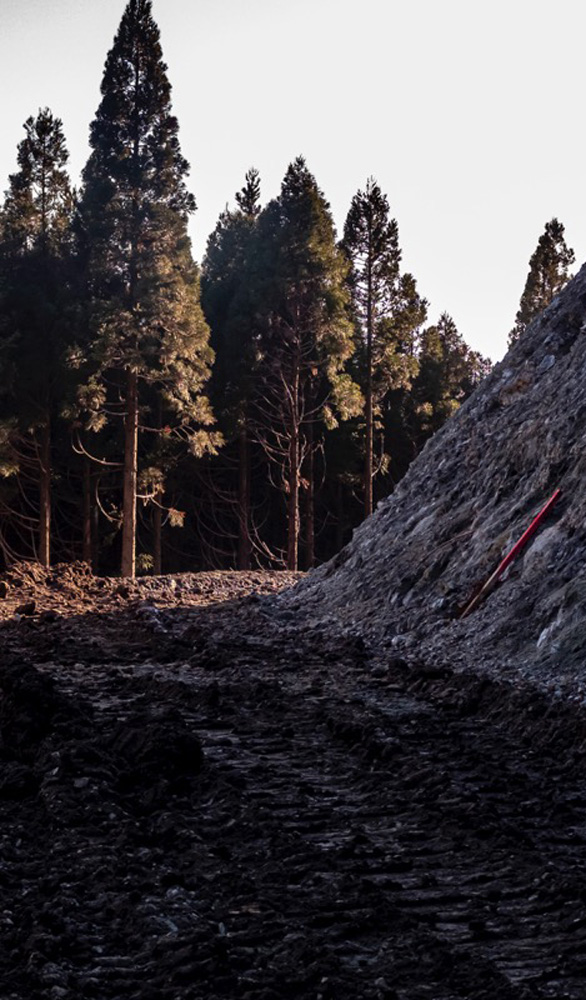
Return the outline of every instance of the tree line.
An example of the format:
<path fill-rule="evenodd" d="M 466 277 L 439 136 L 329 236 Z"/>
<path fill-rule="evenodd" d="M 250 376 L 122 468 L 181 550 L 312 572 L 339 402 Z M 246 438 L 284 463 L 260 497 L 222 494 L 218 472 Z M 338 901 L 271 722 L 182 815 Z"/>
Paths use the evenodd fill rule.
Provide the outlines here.
<path fill-rule="evenodd" d="M 491 364 L 467 346 L 447 312 L 429 326 L 427 305 L 412 274 L 403 270 L 397 223 L 377 182 L 371 178 L 352 200 L 340 241 L 337 237 L 329 204 L 302 156 L 289 165 L 278 196 L 262 206 L 259 173 L 252 168 L 210 236 L 201 269 L 193 259 L 187 226 L 196 204 L 186 185 L 188 165 L 181 152 L 170 87 L 150 0 L 129 0 L 104 69 L 100 103 L 90 131 L 90 155 L 77 191 L 67 175 L 68 156 L 61 122 L 47 108 L 28 120 L 0 213 L 0 553 L 4 564 L 30 557 L 47 566 L 54 560 L 86 559 L 97 569 L 132 576 L 138 571 L 265 566 L 307 569 L 336 552 L 380 497 L 389 493 L 423 445 L 487 374 Z M 530 274 L 548 269 L 548 280 L 528 279 L 512 340 L 567 279 L 573 255 L 563 241 L 563 227 L 555 219 L 546 227 L 547 243 L 531 260 Z"/>

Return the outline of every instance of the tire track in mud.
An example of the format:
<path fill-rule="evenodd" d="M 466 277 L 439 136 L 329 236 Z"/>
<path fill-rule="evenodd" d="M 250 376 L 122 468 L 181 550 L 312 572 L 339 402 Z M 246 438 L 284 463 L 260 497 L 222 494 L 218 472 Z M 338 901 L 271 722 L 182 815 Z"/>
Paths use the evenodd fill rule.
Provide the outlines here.
<path fill-rule="evenodd" d="M 20 797 L 0 792 L 3 826 L 0 912 L 5 942 L 0 978 L 6 1000 L 41 997 L 51 1000 L 146 998 L 357 998 L 399 1000 L 582 1000 L 586 967 L 586 793 L 580 732 L 575 740 L 552 718 L 537 718 L 477 682 L 455 681 L 451 675 L 366 661 L 358 646 L 317 642 L 316 637 L 259 635 L 220 641 L 210 633 L 190 663 L 137 659 L 137 663 L 41 665 L 42 674 L 57 677 L 55 723 L 10 766 L 25 769 Z M 194 733 L 203 746 L 204 766 L 198 765 Z"/>
<path fill-rule="evenodd" d="M 480 729 L 468 721 L 453 720 L 449 725 L 434 710 L 394 692 L 380 712 L 358 695 L 346 705 L 327 700 L 320 706 L 303 705 L 304 725 L 296 712 L 290 724 L 296 736 L 275 745 L 254 731 L 219 748 L 219 756 L 247 777 L 258 760 L 265 762 L 255 785 L 247 787 L 248 800 L 260 807 L 262 819 L 294 837 L 297 847 L 274 873 L 275 894 L 289 873 L 292 884 L 305 886 L 294 898 L 293 919 L 321 904 L 323 925 L 338 929 L 326 945 L 341 968 L 380 973 L 375 979 L 402 996 L 394 958 L 389 955 L 388 942 L 415 939 L 424 932 L 428 941 L 418 947 L 423 961 L 427 950 L 445 946 L 456 967 L 482 968 L 499 996 L 507 982 L 519 997 L 529 985 L 537 996 L 583 996 L 583 974 L 586 955 L 586 881 L 583 870 L 586 824 L 584 787 L 559 789 L 559 768 L 548 774 L 534 768 L 529 751 L 512 746 L 504 734 Z M 475 980 L 455 989 L 445 974 L 433 984 L 434 996 L 475 996 Z M 205 741 L 211 753 L 212 732 Z"/>

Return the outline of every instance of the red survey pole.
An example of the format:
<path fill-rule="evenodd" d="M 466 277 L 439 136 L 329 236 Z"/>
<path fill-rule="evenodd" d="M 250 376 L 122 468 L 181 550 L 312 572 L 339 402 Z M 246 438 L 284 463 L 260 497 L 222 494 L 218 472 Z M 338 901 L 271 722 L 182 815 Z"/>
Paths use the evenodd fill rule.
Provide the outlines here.
<path fill-rule="evenodd" d="M 540 511 L 523 534 L 504 558 L 496 569 L 483 586 L 479 592 L 466 607 L 460 616 L 460 620 L 476 609 L 481 600 L 498 580 L 528 542 L 555 504 L 561 495 L 561 489 L 557 489 L 552 496 Z"/>

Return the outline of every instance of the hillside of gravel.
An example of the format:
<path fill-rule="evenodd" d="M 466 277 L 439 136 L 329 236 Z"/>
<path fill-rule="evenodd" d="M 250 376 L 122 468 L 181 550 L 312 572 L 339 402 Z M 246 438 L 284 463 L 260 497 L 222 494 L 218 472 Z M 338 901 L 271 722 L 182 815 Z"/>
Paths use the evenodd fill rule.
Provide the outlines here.
<path fill-rule="evenodd" d="M 357 530 L 350 544 L 329 563 L 310 574 L 284 603 L 314 621 L 333 619 L 359 627 L 364 635 L 395 650 L 530 679 L 580 700 L 586 696 L 586 455 L 586 270 L 584 266 L 453 418 L 430 441 L 392 495 L 381 503 L 374 515 Z M 564 495 L 522 555 L 476 612 L 460 622 L 459 614 L 558 486 Z"/>

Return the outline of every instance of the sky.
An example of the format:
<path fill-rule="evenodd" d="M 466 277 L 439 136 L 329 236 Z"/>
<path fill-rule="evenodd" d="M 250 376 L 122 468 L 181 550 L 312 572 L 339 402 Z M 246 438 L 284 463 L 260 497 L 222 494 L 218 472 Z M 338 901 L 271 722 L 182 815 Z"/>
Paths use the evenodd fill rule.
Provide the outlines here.
<path fill-rule="evenodd" d="M 586 61 L 583 56 L 583 0 L 447 0 L 153 0 L 153 13 L 160 28 L 183 150 L 192 167 L 189 183 L 199 206 L 191 226 L 195 257 L 202 260 L 207 238 L 227 203 L 231 205 L 250 165 L 261 172 L 263 202 L 277 195 L 287 165 L 301 153 L 330 203 L 340 233 L 353 195 L 373 175 L 387 196 L 398 225 L 405 269 L 412 272 L 429 304 L 430 322 L 449 311 L 468 344 L 496 361 L 503 356 L 526 278 L 529 259 L 548 220 L 555 216 L 566 226 L 566 240 L 576 253 L 576 270 L 586 259 L 586 134 L 583 109 L 586 97 Z M 6 188 L 26 118 L 47 105 L 64 123 L 73 182 L 77 183 L 88 153 L 88 129 L 98 105 L 103 65 L 125 6 L 122 0 L 0 0 L 0 192 Z"/>

